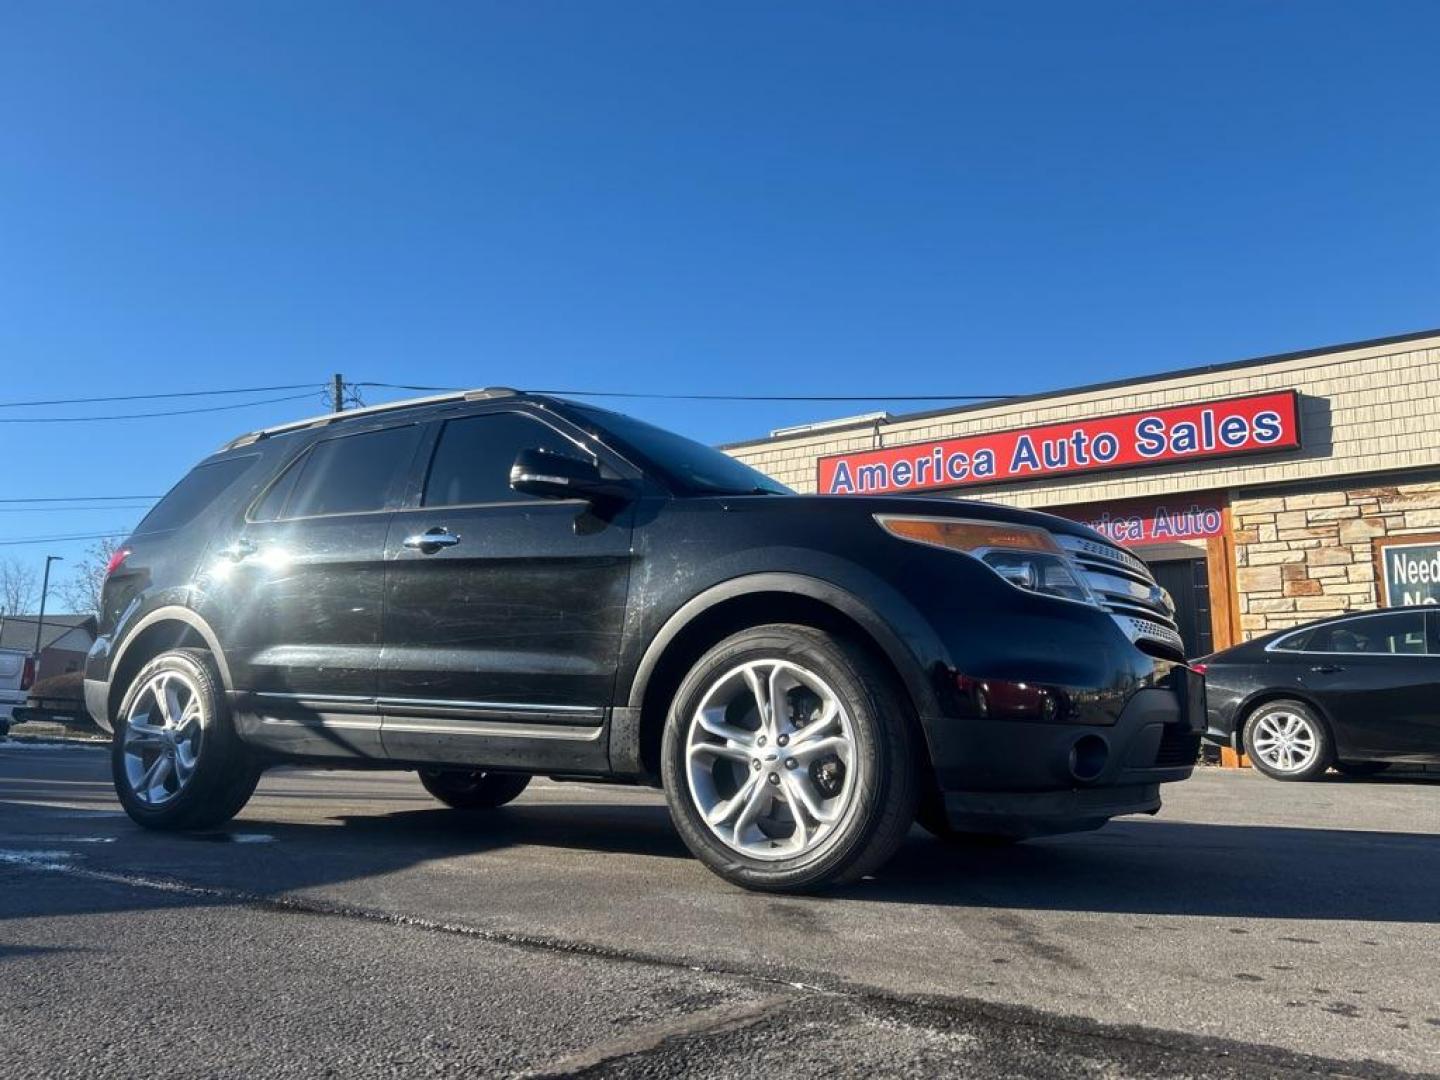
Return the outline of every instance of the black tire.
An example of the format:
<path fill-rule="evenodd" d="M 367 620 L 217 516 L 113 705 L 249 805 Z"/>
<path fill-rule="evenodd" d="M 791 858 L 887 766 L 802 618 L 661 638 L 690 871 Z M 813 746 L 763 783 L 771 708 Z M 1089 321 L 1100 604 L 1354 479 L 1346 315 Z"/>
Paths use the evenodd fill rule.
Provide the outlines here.
<path fill-rule="evenodd" d="M 914 820 L 919 791 L 910 710 L 899 689 L 863 648 L 848 640 L 806 626 L 777 624 L 747 629 L 720 642 L 700 658 L 678 688 L 667 719 L 662 746 L 662 777 L 671 817 L 684 842 L 700 861 L 728 882 L 752 890 L 783 893 L 809 891 L 829 884 L 855 880 L 878 869 L 894 854 Z M 787 859 L 754 859 L 722 841 L 706 823 L 691 791 L 685 762 L 689 723 L 710 685 L 749 661 L 780 660 L 805 668 L 832 687 L 850 720 L 857 771 L 845 811 L 814 848 Z"/>
<path fill-rule="evenodd" d="M 196 649 L 178 649 L 160 654 L 140 669 L 125 692 L 116 720 L 111 752 L 112 774 L 119 799 L 130 818 L 144 827 L 159 830 L 190 830 L 211 828 L 229 820 L 241 810 L 254 792 L 263 768 L 235 732 L 228 704 L 209 653 Z M 141 798 L 133 788 L 126 769 L 127 720 L 140 695 L 155 676 L 167 671 L 179 674 L 192 685 L 201 702 L 200 737 L 194 768 L 187 782 L 168 800 L 155 806 Z"/>
<path fill-rule="evenodd" d="M 1337 761 L 1332 764 L 1336 771 L 1347 777 L 1354 778 L 1363 778 L 1377 775 L 1386 771 L 1391 767 L 1391 763 L 1385 762 L 1347 762 Z"/>
<path fill-rule="evenodd" d="M 1311 706 L 1296 700 L 1283 699 L 1264 703 L 1252 711 L 1247 718 L 1243 730 L 1243 743 L 1252 765 L 1267 776 L 1284 781 L 1309 781 L 1322 776 L 1334 761 L 1333 739 L 1325 722 Z M 1269 721 L 1286 722 L 1293 717 L 1301 724 L 1314 745 L 1314 753 L 1303 767 L 1285 769 L 1268 760 L 1264 752 L 1257 752 L 1256 734 Z"/>
<path fill-rule="evenodd" d="M 419 770 L 419 777 L 422 784 L 433 797 L 450 807 L 463 810 L 494 809 L 513 801 L 526 789 L 532 777 L 522 774 L 500 773 L 477 770 L 427 770 Z"/>

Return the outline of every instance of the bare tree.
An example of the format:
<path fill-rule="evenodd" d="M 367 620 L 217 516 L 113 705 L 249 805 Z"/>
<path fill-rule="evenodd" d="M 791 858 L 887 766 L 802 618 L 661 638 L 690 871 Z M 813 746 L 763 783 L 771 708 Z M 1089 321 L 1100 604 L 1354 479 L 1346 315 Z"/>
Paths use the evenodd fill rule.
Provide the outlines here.
<path fill-rule="evenodd" d="M 56 590 L 72 614 L 100 616 L 101 593 L 110 559 L 120 545 L 121 537 L 107 537 L 94 542 L 87 550 L 85 555 L 73 564 L 70 575 Z"/>
<path fill-rule="evenodd" d="M 13 556 L 0 563 L 0 615 L 19 615 L 33 612 L 38 599 L 39 576 L 33 566 L 29 566 Z"/>

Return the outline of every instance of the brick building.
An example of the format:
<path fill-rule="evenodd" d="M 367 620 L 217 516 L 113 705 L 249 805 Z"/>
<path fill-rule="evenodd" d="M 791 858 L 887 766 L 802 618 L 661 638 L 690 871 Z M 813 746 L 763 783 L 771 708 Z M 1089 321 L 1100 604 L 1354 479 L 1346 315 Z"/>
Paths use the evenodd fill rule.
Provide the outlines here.
<path fill-rule="evenodd" d="M 1173 595 L 1190 655 L 1341 611 L 1440 598 L 1440 330 L 1426 333 L 1236 362 L 986 404 L 901 416 L 877 415 L 783 430 L 763 439 L 726 446 L 726 451 L 801 491 L 922 493 L 974 497 L 1058 513 L 1094 524 L 1143 558 Z"/>

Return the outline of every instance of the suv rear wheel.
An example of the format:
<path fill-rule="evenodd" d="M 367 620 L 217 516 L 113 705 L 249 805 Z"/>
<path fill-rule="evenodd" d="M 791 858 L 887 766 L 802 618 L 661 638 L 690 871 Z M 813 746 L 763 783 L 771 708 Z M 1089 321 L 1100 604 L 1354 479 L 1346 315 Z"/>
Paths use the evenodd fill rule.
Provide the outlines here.
<path fill-rule="evenodd" d="M 122 700 L 112 743 L 112 771 L 119 800 L 130 817 L 144 827 L 167 830 L 208 828 L 223 823 L 240 811 L 253 793 L 262 770 L 235 733 L 228 708 L 208 652 L 180 648 L 155 657 L 136 674 Z"/>
<path fill-rule="evenodd" d="M 497 808 L 514 800 L 525 790 L 531 779 L 529 775 L 488 772 L 477 770 L 426 770 L 419 770 L 419 777 L 422 784 L 433 797 L 450 807 L 464 810 Z"/>
<path fill-rule="evenodd" d="M 865 651 L 850 641 L 809 627 L 777 624 L 743 631 L 717 644 L 696 663 L 677 691 L 664 732 L 662 772 L 671 817 L 690 850 L 721 878 L 746 888 L 776 892 L 799 891 L 863 876 L 890 859 L 914 819 L 918 792 L 909 723 L 901 697 Z"/>

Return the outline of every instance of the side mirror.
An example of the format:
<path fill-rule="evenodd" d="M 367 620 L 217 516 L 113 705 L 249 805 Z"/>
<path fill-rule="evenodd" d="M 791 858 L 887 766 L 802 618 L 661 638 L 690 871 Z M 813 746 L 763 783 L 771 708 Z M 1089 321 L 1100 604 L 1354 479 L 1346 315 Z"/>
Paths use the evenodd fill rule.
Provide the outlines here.
<path fill-rule="evenodd" d="M 620 501 L 630 497 L 632 486 L 626 480 L 605 478 L 596 464 L 586 460 L 536 449 L 519 451 L 510 472 L 510 486 L 515 491 L 533 496 L 556 499 L 583 499 L 593 502 Z"/>

